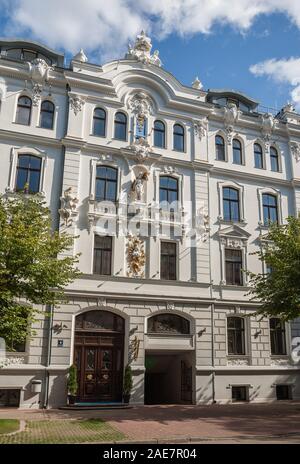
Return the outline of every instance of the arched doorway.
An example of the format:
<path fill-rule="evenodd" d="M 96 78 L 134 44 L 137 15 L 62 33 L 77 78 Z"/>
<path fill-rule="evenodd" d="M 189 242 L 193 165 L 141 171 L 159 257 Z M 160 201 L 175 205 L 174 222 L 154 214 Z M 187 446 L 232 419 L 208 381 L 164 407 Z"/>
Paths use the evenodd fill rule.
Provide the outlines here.
<path fill-rule="evenodd" d="M 122 401 L 123 364 L 124 354 L 124 319 L 121 317 L 109 311 L 93 310 L 81 314 L 76 317 L 75 324 L 75 338 L 74 361 L 77 367 L 78 373 L 78 382 L 79 388 L 77 401 L 82 402 L 107 402 Z"/>

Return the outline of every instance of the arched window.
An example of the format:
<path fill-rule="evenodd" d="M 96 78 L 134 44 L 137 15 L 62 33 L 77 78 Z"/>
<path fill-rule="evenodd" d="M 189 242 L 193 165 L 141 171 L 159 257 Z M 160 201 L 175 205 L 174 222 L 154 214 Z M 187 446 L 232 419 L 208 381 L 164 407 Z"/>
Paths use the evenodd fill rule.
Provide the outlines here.
<path fill-rule="evenodd" d="M 277 222 L 278 224 L 278 211 L 277 198 L 275 195 L 269 194 L 264 194 L 262 195 L 263 215 L 263 219 L 264 225 L 267 225 L 272 222 Z"/>
<path fill-rule="evenodd" d="M 117 195 L 117 169 L 111 167 L 105 166 L 97 166 L 96 171 L 96 188 L 95 197 L 97 201 L 108 201 L 115 202 Z"/>
<path fill-rule="evenodd" d="M 121 112 L 117 112 L 115 115 L 114 126 L 114 138 L 118 140 L 126 140 L 127 132 L 127 118 L 125 114 Z"/>
<path fill-rule="evenodd" d="M 106 124 L 106 113 L 103 109 L 99 108 L 94 109 L 93 122 L 93 135 L 100 136 L 105 136 Z"/>
<path fill-rule="evenodd" d="M 227 317 L 227 327 L 228 349 L 228 355 L 245 355 L 245 334 L 244 319 L 241 317 Z"/>
<path fill-rule="evenodd" d="M 25 96 L 21 96 L 18 100 L 17 110 L 16 119 L 16 123 L 30 126 L 31 116 L 32 101 L 29 97 Z"/>
<path fill-rule="evenodd" d="M 39 192 L 40 185 L 41 163 L 41 158 L 31 155 L 19 155 L 18 160 L 16 179 L 16 191 L 24 191 L 27 193 L 35 193 Z"/>
<path fill-rule="evenodd" d="M 154 146 L 161 148 L 165 148 L 165 124 L 161 121 L 158 120 L 154 122 Z"/>
<path fill-rule="evenodd" d="M 181 334 L 190 334 L 190 322 L 186 319 L 180 316 L 172 314 L 160 314 L 152 316 L 148 319 L 147 332 L 151 334 L 151 333 L 174 334 L 174 335 Z"/>
<path fill-rule="evenodd" d="M 275 172 L 278 172 L 279 170 L 279 159 L 277 150 L 273 147 L 271 147 L 270 150 L 270 154 L 271 170 Z"/>
<path fill-rule="evenodd" d="M 173 146 L 174 150 L 182 152 L 184 152 L 184 128 L 179 124 L 175 124 L 173 130 Z"/>
<path fill-rule="evenodd" d="M 92 310 L 76 316 L 75 323 L 75 330 L 79 332 L 82 331 L 88 331 L 95 332 L 100 331 L 115 332 L 124 333 L 124 319 L 121 317 L 108 311 Z"/>
<path fill-rule="evenodd" d="M 261 145 L 257 143 L 255 143 L 254 146 L 254 162 L 255 168 L 263 169 L 263 153 Z"/>
<path fill-rule="evenodd" d="M 223 219 L 229 221 L 240 221 L 240 211 L 239 190 L 229 187 L 223 187 Z"/>
<path fill-rule="evenodd" d="M 178 201 L 178 181 L 176 178 L 169 176 L 160 176 L 160 189 L 159 194 L 160 200 L 160 204 L 170 204 Z"/>
<path fill-rule="evenodd" d="M 242 159 L 242 147 L 241 142 L 237 139 L 233 139 L 233 163 L 241 165 L 243 160 Z"/>
<path fill-rule="evenodd" d="M 42 102 L 41 106 L 40 123 L 40 127 L 43 128 L 49 129 L 53 129 L 54 116 L 54 112 L 55 108 L 53 103 L 50 101 L 48 101 L 47 100 Z"/>
<path fill-rule="evenodd" d="M 219 135 L 218 134 L 215 138 L 216 160 L 225 161 L 225 143 L 223 137 Z"/>
<path fill-rule="evenodd" d="M 283 321 L 279 318 L 270 318 L 269 322 L 270 330 L 271 352 L 272 355 L 285 355 L 286 353 L 286 344 L 285 325 Z"/>

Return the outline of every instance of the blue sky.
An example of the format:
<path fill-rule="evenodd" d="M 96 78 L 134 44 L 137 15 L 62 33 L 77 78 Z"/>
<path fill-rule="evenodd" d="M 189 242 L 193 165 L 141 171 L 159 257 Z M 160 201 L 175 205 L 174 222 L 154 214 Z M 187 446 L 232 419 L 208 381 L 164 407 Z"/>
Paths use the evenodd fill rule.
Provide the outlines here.
<path fill-rule="evenodd" d="M 288 101 L 292 101 L 300 112 L 300 0 L 267 0 L 182 0 L 109 0 L 65 0 L 0 0 L 0 18 L 1 36 L 29 37 L 57 49 L 63 49 L 69 57 L 83 47 L 91 61 L 102 63 L 110 59 L 122 57 L 126 50 L 128 41 L 133 42 L 135 36 L 143 27 L 151 37 L 154 49 L 158 49 L 165 68 L 172 73 L 184 84 L 190 85 L 196 75 L 201 79 L 204 88 L 228 88 L 242 91 L 257 100 L 266 107 L 279 109 Z"/>

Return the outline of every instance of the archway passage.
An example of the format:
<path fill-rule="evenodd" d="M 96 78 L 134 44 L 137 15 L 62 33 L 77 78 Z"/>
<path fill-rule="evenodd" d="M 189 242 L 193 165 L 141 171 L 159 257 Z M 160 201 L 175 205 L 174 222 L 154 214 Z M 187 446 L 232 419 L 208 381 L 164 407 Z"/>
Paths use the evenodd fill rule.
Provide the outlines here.
<path fill-rule="evenodd" d="M 124 319 L 117 315 L 108 311 L 94 310 L 76 316 L 75 329 L 75 342 L 74 361 L 77 367 L 78 373 L 78 384 L 79 388 L 77 398 L 78 402 L 94 403 L 99 402 L 122 402 L 123 365 L 124 353 Z"/>

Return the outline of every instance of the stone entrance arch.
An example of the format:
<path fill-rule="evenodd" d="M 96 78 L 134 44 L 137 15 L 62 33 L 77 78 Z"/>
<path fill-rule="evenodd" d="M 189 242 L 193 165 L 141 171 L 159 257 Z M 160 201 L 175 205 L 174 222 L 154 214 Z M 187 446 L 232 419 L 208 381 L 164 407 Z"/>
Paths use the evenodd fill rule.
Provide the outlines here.
<path fill-rule="evenodd" d="M 78 382 L 79 388 L 77 398 L 78 402 L 94 403 L 99 402 L 122 402 L 123 365 L 124 355 L 124 344 L 125 322 L 124 318 L 112 312 L 105 310 L 90 310 L 76 316 L 75 323 L 74 359 L 78 372 Z"/>

